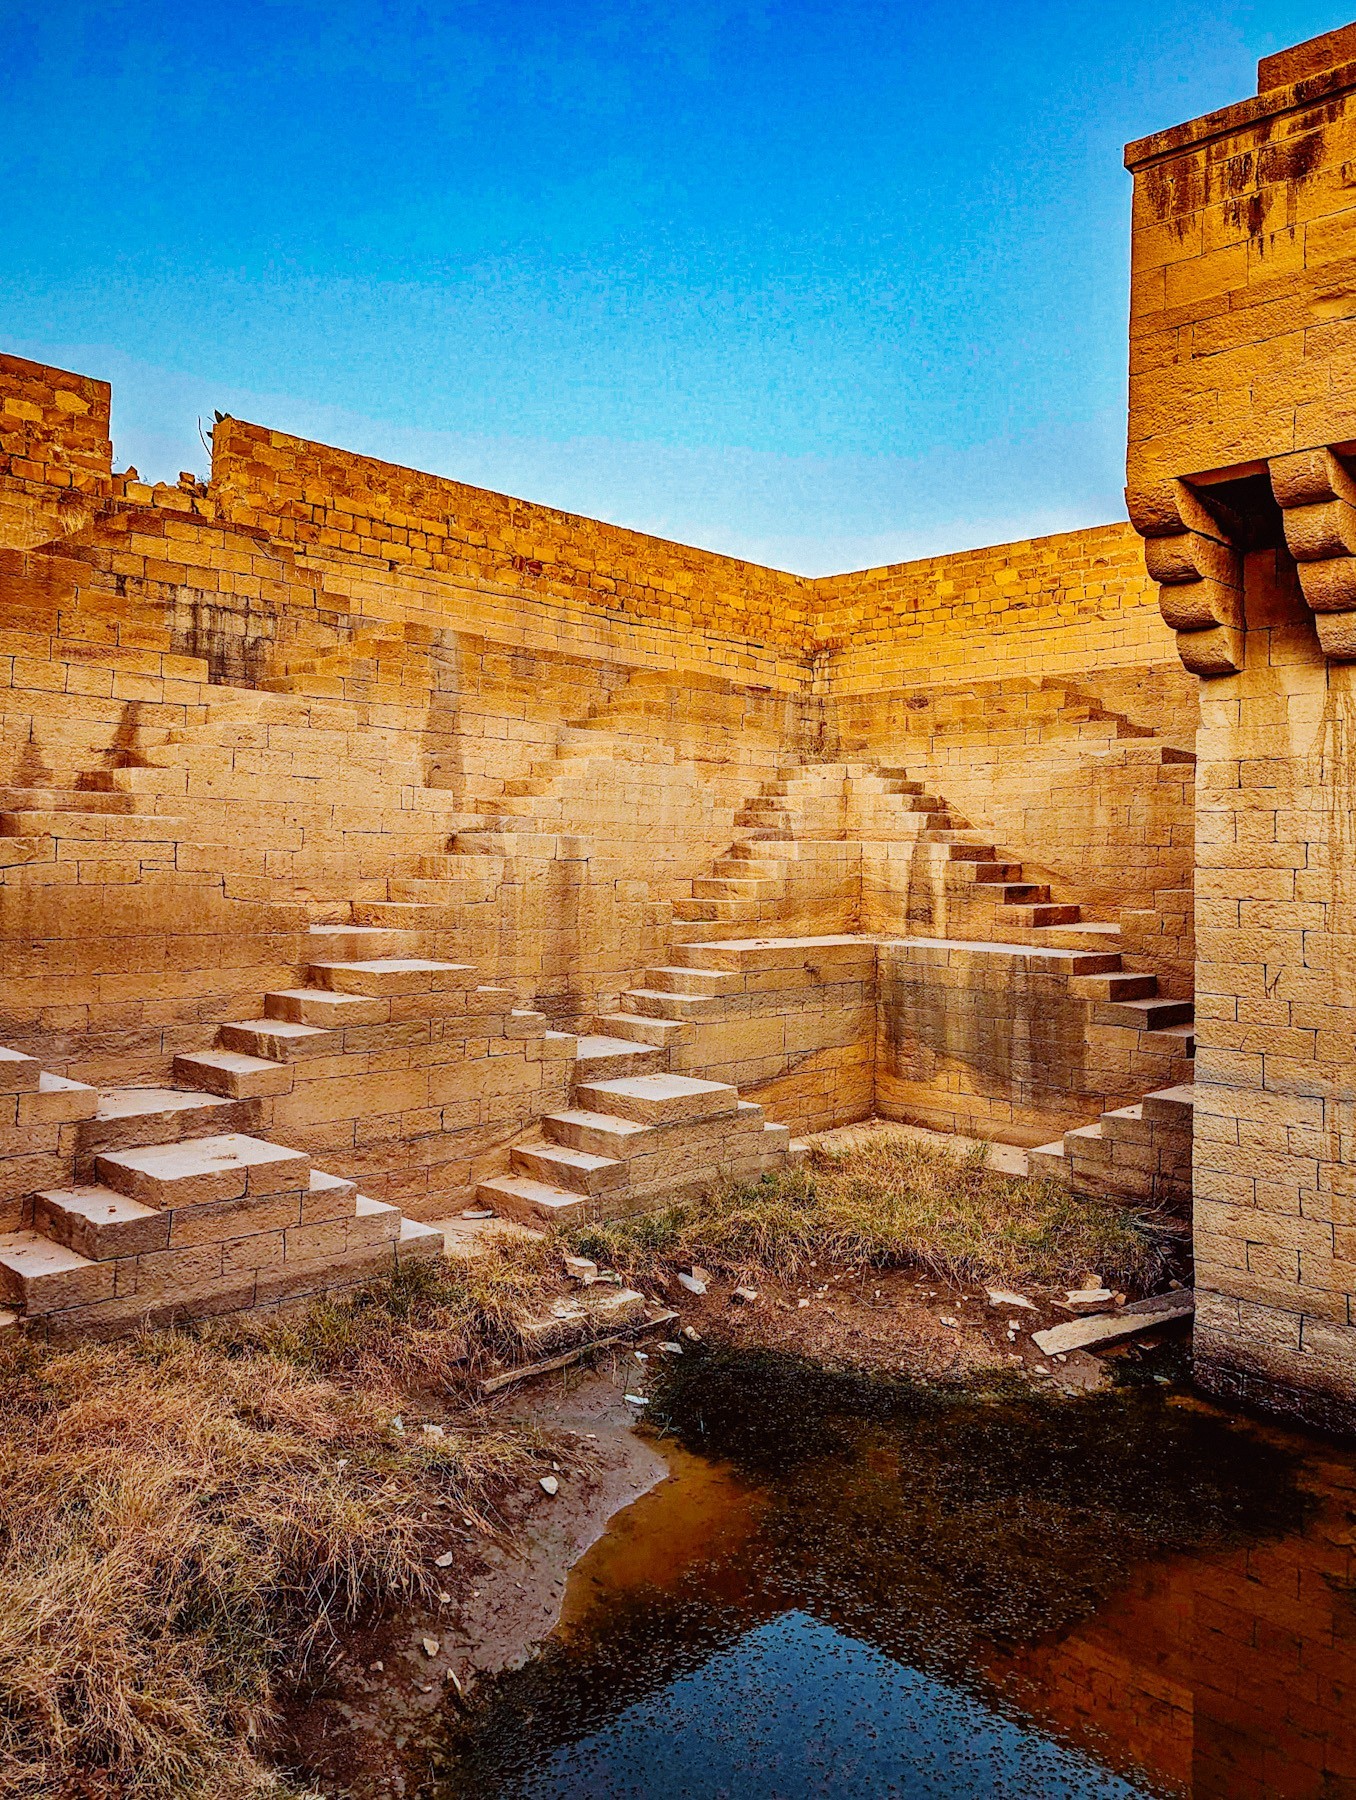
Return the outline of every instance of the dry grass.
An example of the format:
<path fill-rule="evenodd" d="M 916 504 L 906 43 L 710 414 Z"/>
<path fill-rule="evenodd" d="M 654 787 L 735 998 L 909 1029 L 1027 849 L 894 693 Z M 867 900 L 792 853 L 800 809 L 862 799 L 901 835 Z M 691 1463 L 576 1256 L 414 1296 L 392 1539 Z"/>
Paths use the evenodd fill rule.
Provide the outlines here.
<path fill-rule="evenodd" d="M 23 1799 L 136 1795 L 139 1800 L 216 1800 L 284 1792 L 260 1754 L 283 1684 L 326 1649 L 336 1628 L 372 1608 L 425 1594 L 436 1499 L 490 1520 L 496 1495 L 540 1466 L 540 1448 L 528 1433 L 494 1428 L 468 1407 L 453 1414 L 442 1439 L 394 1427 L 392 1399 L 415 1385 L 450 1378 L 468 1346 L 510 1340 L 512 1307 L 544 1283 L 545 1255 L 517 1253 L 467 1270 L 435 1270 L 317 1306 L 300 1323 L 240 1326 L 48 1351 L 20 1340 L 0 1350 L 0 1794 Z"/>
<path fill-rule="evenodd" d="M 1012 1284 L 1051 1285 L 1077 1282 L 1088 1270 L 1132 1291 L 1149 1290 L 1167 1269 L 1163 1246 L 1150 1221 L 1116 1204 L 1085 1199 L 1048 1180 L 1002 1176 L 983 1167 L 983 1152 L 961 1158 L 921 1142 L 883 1136 L 841 1153 L 815 1151 L 803 1169 L 718 1191 L 705 1199 L 661 1213 L 568 1232 L 571 1246 L 639 1280 L 680 1262 L 693 1261 L 733 1277 L 799 1279 L 809 1267 L 915 1267 L 958 1282 L 985 1280 Z"/>
<path fill-rule="evenodd" d="M 474 1258 L 417 1263 L 397 1279 L 319 1299 L 300 1319 L 277 1322 L 246 1319 L 233 1329 L 267 1345 L 273 1352 L 313 1372 L 361 1382 L 370 1392 L 426 1385 L 459 1390 L 491 1358 L 514 1358 L 520 1350 L 523 1319 L 544 1311 L 560 1288 L 561 1260 L 542 1242 L 519 1238 L 490 1239 Z"/>

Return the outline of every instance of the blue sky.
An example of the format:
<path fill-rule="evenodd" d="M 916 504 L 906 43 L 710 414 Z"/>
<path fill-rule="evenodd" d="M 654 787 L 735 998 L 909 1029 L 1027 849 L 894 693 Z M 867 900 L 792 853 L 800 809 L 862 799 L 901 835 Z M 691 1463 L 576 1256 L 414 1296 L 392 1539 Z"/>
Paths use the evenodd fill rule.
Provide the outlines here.
<path fill-rule="evenodd" d="M 112 379 L 116 457 L 156 479 L 207 466 L 195 422 L 216 407 L 278 427 L 720 550 L 816 574 L 1121 517 L 1128 190 L 1122 142 L 1252 92 L 1258 56 L 1347 21 L 1328 6 L 1192 4 L 834 0 L 387 0 L 205 0 L 191 7 L 154 0 L 0 0 L 0 347 Z"/>

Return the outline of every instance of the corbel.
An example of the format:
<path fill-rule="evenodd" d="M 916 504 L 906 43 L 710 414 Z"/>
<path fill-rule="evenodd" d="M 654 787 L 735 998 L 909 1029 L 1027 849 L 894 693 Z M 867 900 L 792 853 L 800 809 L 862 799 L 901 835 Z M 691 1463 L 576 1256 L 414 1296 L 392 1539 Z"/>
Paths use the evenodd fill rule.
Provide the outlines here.
<path fill-rule="evenodd" d="M 1242 545 L 1246 540 L 1246 528 L 1218 498 L 1210 496 L 1211 477 L 1192 480 L 1172 479 L 1128 497 L 1133 525 L 1145 540 L 1145 558 L 1149 576 L 1159 584 L 1159 608 L 1166 623 L 1175 631 L 1180 658 L 1187 669 L 1205 678 L 1235 673 L 1244 667 L 1244 590 Z"/>
<path fill-rule="evenodd" d="M 1317 447 L 1269 459 L 1272 490 L 1282 511 L 1286 544 L 1295 560 L 1304 597 L 1314 616 L 1320 643 L 1327 657 L 1345 660 L 1356 659 L 1356 482 L 1350 466 L 1353 445 Z"/>

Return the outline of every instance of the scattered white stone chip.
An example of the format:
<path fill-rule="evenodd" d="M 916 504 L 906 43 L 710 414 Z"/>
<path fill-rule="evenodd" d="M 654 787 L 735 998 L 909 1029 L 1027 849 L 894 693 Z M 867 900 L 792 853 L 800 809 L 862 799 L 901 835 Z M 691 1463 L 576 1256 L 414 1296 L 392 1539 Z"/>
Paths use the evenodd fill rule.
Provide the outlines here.
<path fill-rule="evenodd" d="M 422 1642 L 422 1648 L 430 1658 L 435 1657 L 439 1654 L 440 1646 L 439 1640 L 431 1637 L 423 1637 Z"/>
<path fill-rule="evenodd" d="M 456 1554 L 454 1550 L 449 1550 L 444 1553 L 435 1559 L 435 1566 L 439 1568 L 446 1568 L 451 1566 L 455 1560 Z"/>

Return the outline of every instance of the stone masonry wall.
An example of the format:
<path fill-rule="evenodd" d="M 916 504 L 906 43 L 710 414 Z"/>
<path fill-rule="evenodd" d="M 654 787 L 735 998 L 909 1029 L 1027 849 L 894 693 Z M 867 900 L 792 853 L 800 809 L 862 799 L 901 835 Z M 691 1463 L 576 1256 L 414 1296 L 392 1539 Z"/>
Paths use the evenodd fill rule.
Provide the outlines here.
<path fill-rule="evenodd" d="M 1099 917 L 1127 909 L 1162 926 L 1154 893 L 1180 887 L 1184 776 L 1161 756 L 1189 737 L 1193 695 L 1115 527 L 812 583 L 228 420 L 216 425 L 212 480 L 152 485 L 112 471 L 106 385 L 0 357 L 0 493 L 7 499 L 0 549 L 0 1036 L 57 1074 L 104 1083 L 170 1081 L 176 1057 L 210 1050 L 222 1023 L 258 1014 L 261 995 L 295 982 L 309 924 L 328 921 L 414 930 L 428 954 L 467 961 L 561 1030 L 584 1030 L 726 904 L 703 898 L 767 793 L 791 780 L 794 830 L 779 935 L 976 931 L 941 916 L 920 925 L 877 852 L 913 829 L 872 769 L 905 762 Z M 877 1103 L 875 991 L 815 990 L 802 974 L 673 1053 L 737 1077 L 801 1130 L 862 1116 Z M 369 1112 L 378 1138 L 361 1168 L 391 1189 L 407 1135 L 411 1203 L 420 1203 L 422 1167 L 458 1162 L 455 1116 L 399 1091 L 386 1108 L 342 1076 L 324 1090 L 300 1078 L 278 1117 L 295 1142 L 337 1158 Z M 1090 1118 L 1120 1085 L 1075 1080 L 1060 1066 L 1053 1129 Z M 1009 1135 L 1024 1073 L 968 1101 L 965 1123 Z M 493 1145 L 525 1123 L 532 1083 L 490 1122 Z M 1163 973 L 1181 942 L 1157 931 L 1144 965 Z M 963 676 L 984 643 L 989 679 L 963 703 Z"/>
<path fill-rule="evenodd" d="M 1197 1069 L 1195 1079 L 1196 1371 L 1206 1385 L 1347 1430 L 1356 1424 L 1356 1240 L 1353 1236 L 1352 1121 L 1356 1101 L 1352 659 L 1356 656 L 1356 487 L 1348 464 L 1356 435 L 1356 239 L 1351 177 L 1356 148 L 1356 27 L 1347 27 L 1260 65 L 1258 96 L 1128 146 L 1126 159 L 1135 176 L 1127 499 L 1184 666 L 1201 679 L 1195 812 Z"/>

